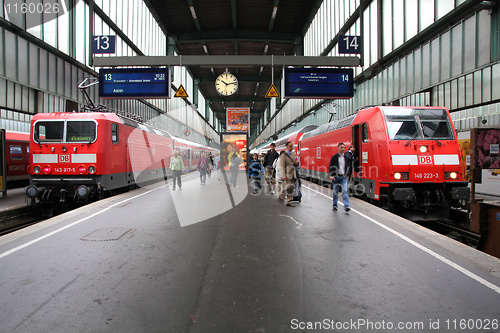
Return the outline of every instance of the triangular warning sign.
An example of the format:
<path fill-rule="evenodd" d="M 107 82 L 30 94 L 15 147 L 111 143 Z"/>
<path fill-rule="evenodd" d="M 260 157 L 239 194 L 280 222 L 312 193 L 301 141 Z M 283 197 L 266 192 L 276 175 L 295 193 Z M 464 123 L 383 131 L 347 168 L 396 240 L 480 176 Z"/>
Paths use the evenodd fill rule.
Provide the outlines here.
<path fill-rule="evenodd" d="M 181 84 L 177 91 L 176 90 L 176 94 L 173 96 L 175 97 L 188 98 L 188 95 L 185 89 L 182 84 Z"/>
<path fill-rule="evenodd" d="M 280 95 L 276 88 L 277 87 L 273 84 L 271 84 L 271 85 L 267 92 L 265 96 L 267 98 L 280 98 Z"/>

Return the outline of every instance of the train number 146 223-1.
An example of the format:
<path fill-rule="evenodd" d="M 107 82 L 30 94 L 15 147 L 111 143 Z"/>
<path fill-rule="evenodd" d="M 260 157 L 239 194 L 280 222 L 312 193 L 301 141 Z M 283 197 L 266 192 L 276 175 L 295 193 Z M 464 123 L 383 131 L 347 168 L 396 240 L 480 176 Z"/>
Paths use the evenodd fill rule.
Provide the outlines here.
<path fill-rule="evenodd" d="M 439 173 L 415 173 L 414 176 L 415 179 L 439 179 Z"/>

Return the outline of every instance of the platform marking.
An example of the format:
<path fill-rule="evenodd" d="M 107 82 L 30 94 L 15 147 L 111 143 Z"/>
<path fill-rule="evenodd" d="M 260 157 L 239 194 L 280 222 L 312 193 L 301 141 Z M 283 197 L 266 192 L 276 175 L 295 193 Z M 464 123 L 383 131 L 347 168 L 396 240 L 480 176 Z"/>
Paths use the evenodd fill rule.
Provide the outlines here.
<path fill-rule="evenodd" d="M 463 267 L 444 257 L 415 241 L 402 234 L 395 230 L 372 218 L 356 210 L 351 207 L 351 211 L 359 215 L 381 227 L 411 244 L 425 252 L 469 277 L 487 287 L 500 294 L 500 287 L 482 278 Z M 308 189 L 332 200 L 332 198 L 326 195 L 307 186 L 302 186 Z"/>
<path fill-rule="evenodd" d="M 291 216 L 281 214 L 278 216 L 283 217 L 287 217 L 291 219 L 293 221 L 294 221 L 297 226 L 296 229 L 300 230 L 300 228 L 303 224 L 297 221 Z"/>
<path fill-rule="evenodd" d="M 0 254 L 0 259 L 1 259 L 20 250 L 25 248 L 60 232 L 69 228 L 92 218 L 98 215 L 124 203 L 150 193 L 159 189 L 164 188 L 164 185 L 155 189 L 150 190 L 146 192 L 124 200 L 116 203 L 91 215 L 88 216 L 58 229 L 38 238 Z"/>

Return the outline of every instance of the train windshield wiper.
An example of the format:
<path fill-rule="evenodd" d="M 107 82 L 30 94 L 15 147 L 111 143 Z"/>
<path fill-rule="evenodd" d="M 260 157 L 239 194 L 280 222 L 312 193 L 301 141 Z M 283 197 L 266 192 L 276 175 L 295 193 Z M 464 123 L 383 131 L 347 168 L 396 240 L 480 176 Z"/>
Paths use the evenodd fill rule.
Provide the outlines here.
<path fill-rule="evenodd" d="M 438 146 L 441 146 L 443 144 L 437 139 L 432 139 L 438 143 Z"/>
<path fill-rule="evenodd" d="M 419 133 L 417 130 L 412 137 L 413 138 L 411 138 L 406 142 L 404 146 L 408 146 L 412 140 L 414 140 L 419 134 Z"/>

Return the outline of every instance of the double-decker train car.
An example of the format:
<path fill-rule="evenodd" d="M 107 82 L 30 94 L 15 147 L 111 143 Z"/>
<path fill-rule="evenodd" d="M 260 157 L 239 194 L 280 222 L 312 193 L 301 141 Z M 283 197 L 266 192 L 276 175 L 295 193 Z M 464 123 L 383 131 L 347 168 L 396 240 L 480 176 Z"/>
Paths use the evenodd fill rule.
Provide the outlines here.
<path fill-rule="evenodd" d="M 106 193 L 127 188 L 134 185 L 166 178 L 166 170 L 173 151 L 173 140 L 169 134 L 113 113 L 99 112 L 90 113 L 60 113 L 38 114 L 33 117 L 31 124 L 30 150 L 31 154 L 30 169 L 30 184 L 25 190 L 32 203 L 41 203 L 50 211 L 54 203 L 65 203 L 69 200 L 81 202 L 93 197 L 101 197 Z"/>
<path fill-rule="evenodd" d="M 294 145 L 294 149 L 295 153 L 298 153 L 298 143 L 304 134 L 317 128 L 319 126 L 315 125 L 309 125 L 302 128 L 297 131 L 291 133 L 275 141 L 276 149 L 278 152 L 282 151 L 286 149 L 286 143 L 291 141 Z"/>
<path fill-rule="evenodd" d="M 182 157 L 185 168 L 185 172 L 196 170 L 198 164 L 202 153 L 204 152 L 208 157 L 209 152 L 210 153 L 215 156 L 218 151 L 216 149 L 199 144 L 187 140 L 172 136 L 174 143 L 174 150 L 178 150 L 181 157 Z"/>
<path fill-rule="evenodd" d="M 381 106 L 362 109 L 356 114 L 340 120 L 325 124 L 303 135 L 299 143 L 299 154 L 301 162 L 300 176 L 328 182 L 328 168 L 331 157 L 337 153 L 338 143 L 343 142 L 347 146 L 354 145 L 356 149 L 354 171 L 351 179 L 354 195 L 364 196 L 388 208 L 403 207 L 413 212 L 412 219 L 447 218 L 451 206 L 456 207 L 463 206 L 469 198 L 470 190 L 463 178 L 462 161 L 455 130 L 447 109 L 440 107 L 399 107 Z"/>
<path fill-rule="evenodd" d="M 7 184 L 9 188 L 17 184 L 26 184 L 29 180 L 28 168 L 29 162 L 29 133 L 6 131 L 5 134 L 5 159 L 7 170 Z"/>

